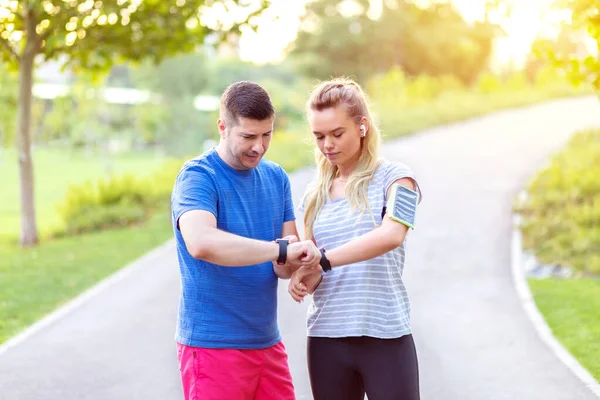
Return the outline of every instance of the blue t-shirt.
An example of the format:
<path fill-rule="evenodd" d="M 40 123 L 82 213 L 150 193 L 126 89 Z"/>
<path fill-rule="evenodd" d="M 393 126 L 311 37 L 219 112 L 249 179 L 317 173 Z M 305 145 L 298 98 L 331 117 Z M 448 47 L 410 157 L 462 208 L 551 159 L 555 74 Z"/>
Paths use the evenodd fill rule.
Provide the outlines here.
<path fill-rule="evenodd" d="M 281 340 L 277 320 L 277 289 L 278 281 L 271 262 L 254 265 L 235 267 L 220 266 L 194 258 L 189 254 L 178 226 L 179 217 L 188 210 L 204 210 L 213 213 L 217 220 L 217 228 L 244 237 L 272 242 L 281 235 L 284 222 L 295 220 L 289 179 L 281 166 L 263 159 L 256 168 L 243 171 L 236 170 L 222 160 L 214 148 L 213 149 L 185 163 L 176 180 L 171 198 L 173 227 L 176 239 L 182 287 L 179 305 L 176 339 L 179 343 L 190 346 L 212 348 L 255 349 L 270 347 Z"/>

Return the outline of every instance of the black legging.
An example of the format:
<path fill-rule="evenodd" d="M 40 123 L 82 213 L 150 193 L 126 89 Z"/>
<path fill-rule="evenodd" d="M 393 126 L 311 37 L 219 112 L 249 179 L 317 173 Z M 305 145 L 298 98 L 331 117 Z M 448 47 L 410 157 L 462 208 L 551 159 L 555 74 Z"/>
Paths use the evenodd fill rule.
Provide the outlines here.
<path fill-rule="evenodd" d="M 417 356 L 412 335 L 407 335 L 394 339 L 381 339 L 364 336 L 360 337 L 332 338 L 308 337 L 307 353 L 309 373 L 314 400 L 363 400 L 366 392 L 369 400 L 420 400 Z"/>

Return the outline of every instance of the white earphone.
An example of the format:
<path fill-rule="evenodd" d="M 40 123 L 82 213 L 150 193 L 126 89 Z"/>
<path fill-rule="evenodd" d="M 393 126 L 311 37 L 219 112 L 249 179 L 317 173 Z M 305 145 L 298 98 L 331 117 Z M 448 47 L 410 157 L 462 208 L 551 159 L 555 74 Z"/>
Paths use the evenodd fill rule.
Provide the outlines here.
<path fill-rule="evenodd" d="M 362 132 L 361 136 L 364 137 L 366 136 L 366 128 L 364 124 L 361 124 L 360 127 L 360 129 Z"/>

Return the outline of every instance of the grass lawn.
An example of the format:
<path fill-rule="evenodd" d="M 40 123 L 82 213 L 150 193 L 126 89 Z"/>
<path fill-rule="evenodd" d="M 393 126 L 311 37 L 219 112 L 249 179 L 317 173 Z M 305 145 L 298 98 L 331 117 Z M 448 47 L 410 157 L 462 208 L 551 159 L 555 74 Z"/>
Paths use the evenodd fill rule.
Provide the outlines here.
<path fill-rule="evenodd" d="M 561 280 L 553 279 L 535 280 L 530 278 L 529 283 L 537 305 L 551 328 L 554 335 L 589 372 L 594 376 L 596 380 L 600 380 L 600 281 L 589 279 Z"/>
<path fill-rule="evenodd" d="M 111 160 L 98 155 L 87 155 L 80 152 L 70 151 L 63 149 L 38 149 L 33 152 L 34 164 L 36 210 L 39 232 L 43 235 L 61 223 L 56 210 L 56 205 L 63 200 L 69 185 L 105 175 L 111 170 L 117 173 L 128 172 L 135 172 L 141 175 L 151 172 L 160 165 L 162 158 L 151 153 L 130 153 L 114 156 Z M 20 220 L 20 206 L 19 177 L 17 155 L 15 149 L 0 150 L 0 222 L 0 241 L 13 240 L 18 236 Z"/>
<path fill-rule="evenodd" d="M 134 172 L 143 175 L 151 172 L 161 165 L 162 158 L 151 153 L 134 153 L 117 155 L 110 162 L 103 157 L 56 149 L 37 149 L 34 154 L 36 210 L 41 238 L 40 245 L 32 249 L 21 249 L 17 243 L 20 219 L 17 153 L 11 149 L 0 152 L 0 251 L 0 344 L 56 308 L 127 264 L 168 240 L 172 235 L 168 213 L 158 214 L 141 226 L 52 240 L 45 239 L 44 235 L 60 224 L 60 220 L 55 210 L 56 205 L 63 200 L 69 185 L 105 175 L 111 170 L 117 173 Z"/>
<path fill-rule="evenodd" d="M 42 242 L 37 248 L 24 250 L 14 244 L 0 241 L 0 343 L 5 341 L 59 306 L 150 250 L 162 244 L 172 236 L 172 232 L 168 212 L 154 216 L 142 226 L 118 230 L 114 230 Z"/>

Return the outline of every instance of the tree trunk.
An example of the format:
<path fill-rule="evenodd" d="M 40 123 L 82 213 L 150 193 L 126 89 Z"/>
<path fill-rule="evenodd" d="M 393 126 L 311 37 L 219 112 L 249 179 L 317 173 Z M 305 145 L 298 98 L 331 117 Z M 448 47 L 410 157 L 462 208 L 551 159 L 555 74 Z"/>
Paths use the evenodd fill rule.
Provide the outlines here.
<path fill-rule="evenodd" d="M 34 59 L 37 52 L 37 39 L 35 35 L 35 22 L 33 13 L 29 13 L 26 23 L 28 32 L 26 45 L 20 60 L 19 83 L 19 95 L 17 129 L 17 135 L 20 178 L 21 212 L 21 225 L 20 242 L 21 246 L 32 246 L 38 243 L 38 234 L 36 222 L 35 207 L 33 166 L 31 154 L 31 141 L 30 136 L 31 114 Z M 32 26 L 34 35 L 30 35 Z"/>

